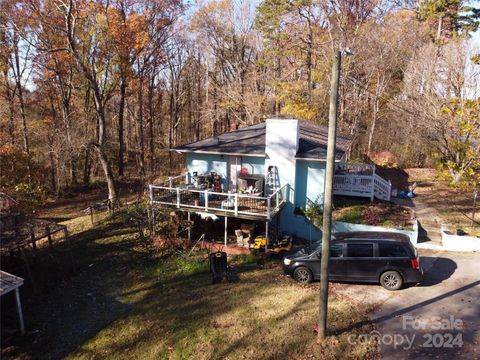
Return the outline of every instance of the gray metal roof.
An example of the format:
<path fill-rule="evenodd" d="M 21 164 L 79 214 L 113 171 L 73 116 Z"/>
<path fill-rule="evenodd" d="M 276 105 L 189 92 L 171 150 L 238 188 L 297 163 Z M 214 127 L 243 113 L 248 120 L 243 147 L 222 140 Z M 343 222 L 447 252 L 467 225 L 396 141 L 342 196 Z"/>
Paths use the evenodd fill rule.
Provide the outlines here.
<path fill-rule="evenodd" d="M 192 143 L 178 146 L 171 150 L 181 152 L 191 152 L 221 154 L 237 154 L 244 155 L 265 156 L 265 123 L 266 122 L 239 129 Z M 327 151 L 328 128 L 305 121 L 299 120 L 299 148 L 295 158 L 313 160 L 325 160 Z M 336 160 L 341 160 L 350 147 L 352 140 L 349 136 L 339 134 L 337 133 L 336 152 L 335 156 Z"/>

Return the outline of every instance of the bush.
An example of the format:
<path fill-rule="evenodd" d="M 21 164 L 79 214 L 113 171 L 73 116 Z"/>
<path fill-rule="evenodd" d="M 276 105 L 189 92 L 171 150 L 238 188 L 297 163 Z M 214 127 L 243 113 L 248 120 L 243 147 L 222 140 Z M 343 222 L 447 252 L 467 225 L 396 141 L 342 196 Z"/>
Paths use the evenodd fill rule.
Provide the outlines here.
<path fill-rule="evenodd" d="M 42 186 L 38 185 L 34 185 L 26 183 L 20 183 L 15 186 L 16 200 L 19 204 L 18 206 L 20 210 L 26 213 L 32 213 L 36 208 L 45 203 L 47 196 L 47 192 Z"/>
<path fill-rule="evenodd" d="M 315 226 L 320 227 L 322 226 L 323 220 L 323 205 L 318 199 L 314 202 L 310 201 L 308 205 L 306 210 L 304 212 L 305 217 L 309 219 Z"/>

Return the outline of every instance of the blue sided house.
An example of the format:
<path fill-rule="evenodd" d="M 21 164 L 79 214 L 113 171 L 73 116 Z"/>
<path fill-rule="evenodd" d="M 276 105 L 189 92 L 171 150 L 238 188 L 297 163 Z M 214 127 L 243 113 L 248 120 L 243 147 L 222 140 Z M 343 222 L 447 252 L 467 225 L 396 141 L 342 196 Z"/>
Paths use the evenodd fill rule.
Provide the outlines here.
<path fill-rule="evenodd" d="M 185 154 L 185 173 L 171 178 L 164 184 L 150 184 L 150 198 L 152 205 L 165 206 L 190 213 L 199 213 L 204 217 L 210 215 L 225 218 L 225 242 L 227 238 L 227 226 L 228 218 L 237 218 L 264 222 L 267 234 L 270 225 L 281 232 L 287 232 L 308 240 L 320 239 L 321 231 L 310 222 L 298 209 L 306 209 L 313 204 L 323 206 L 328 131 L 326 127 L 293 118 L 271 118 L 262 123 L 228 132 L 220 135 L 189 144 L 179 146 L 170 150 Z M 335 155 L 336 167 L 334 183 L 334 194 L 358 196 L 390 200 L 391 185 L 376 174 L 374 166 L 365 164 L 347 164 L 352 138 L 346 135 L 337 134 Z"/>

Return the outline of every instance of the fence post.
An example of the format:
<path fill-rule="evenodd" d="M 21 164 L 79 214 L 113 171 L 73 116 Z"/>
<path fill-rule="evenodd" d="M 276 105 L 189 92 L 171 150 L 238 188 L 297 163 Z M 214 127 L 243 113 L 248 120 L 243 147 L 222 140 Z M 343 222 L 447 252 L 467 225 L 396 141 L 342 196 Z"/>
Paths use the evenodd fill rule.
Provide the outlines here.
<path fill-rule="evenodd" d="M 177 199 L 177 208 L 180 208 L 180 188 L 177 187 L 176 189 Z"/>
<path fill-rule="evenodd" d="M 174 187 L 171 185 L 173 184 L 172 177 L 169 177 L 169 181 L 168 179 L 169 183 L 169 188 L 170 188 Z"/>
<path fill-rule="evenodd" d="M 235 214 L 237 217 L 238 213 L 238 193 L 235 193 L 234 196 L 234 206 Z"/>
<path fill-rule="evenodd" d="M 154 199 L 153 192 L 153 188 L 151 184 L 149 186 L 149 191 L 150 203 L 153 204 Z"/>
<path fill-rule="evenodd" d="M 30 229 L 30 235 L 33 248 L 34 249 L 38 248 L 36 246 L 35 236 L 33 226 L 31 226 Z"/>
<path fill-rule="evenodd" d="M 205 211 L 208 211 L 208 191 L 207 188 L 204 192 L 204 197 L 205 207 Z"/>
<path fill-rule="evenodd" d="M 47 235 L 49 246 L 52 246 L 52 237 L 50 231 L 50 229 L 48 225 L 46 225 L 46 229 Z"/>

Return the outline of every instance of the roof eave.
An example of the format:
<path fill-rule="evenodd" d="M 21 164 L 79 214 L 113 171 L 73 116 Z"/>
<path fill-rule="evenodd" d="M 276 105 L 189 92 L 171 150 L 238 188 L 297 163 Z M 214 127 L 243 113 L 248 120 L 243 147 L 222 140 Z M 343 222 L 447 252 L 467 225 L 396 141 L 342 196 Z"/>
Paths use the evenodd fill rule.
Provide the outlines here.
<path fill-rule="evenodd" d="M 205 154 L 218 155 L 239 156 L 261 157 L 263 157 L 267 156 L 263 153 L 264 154 L 249 154 L 243 153 L 227 152 L 223 152 L 205 151 L 199 150 L 179 149 L 170 149 L 170 151 L 180 153 L 192 153 Z"/>
<path fill-rule="evenodd" d="M 327 160 L 328 159 L 322 158 L 316 158 L 300 157 L 296 157 L 297 160 L 313 161 L 320 162 L 326 162 Z M 342 159 L 335 159 L 335 161 L 336 163 L 345 161 Z"/>

